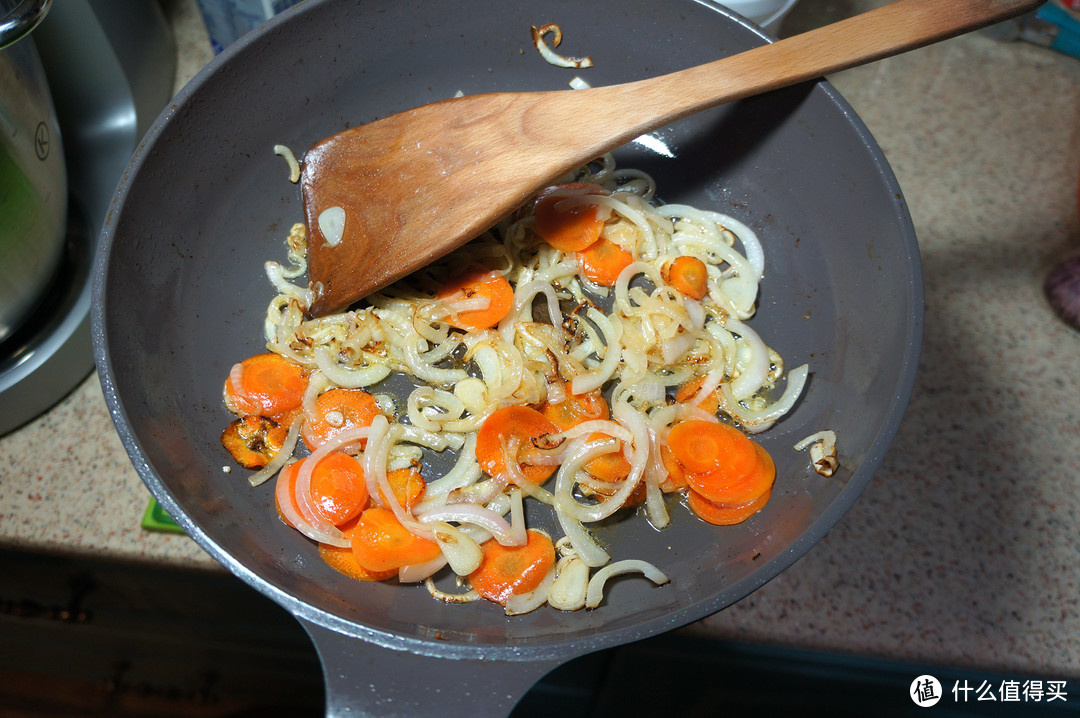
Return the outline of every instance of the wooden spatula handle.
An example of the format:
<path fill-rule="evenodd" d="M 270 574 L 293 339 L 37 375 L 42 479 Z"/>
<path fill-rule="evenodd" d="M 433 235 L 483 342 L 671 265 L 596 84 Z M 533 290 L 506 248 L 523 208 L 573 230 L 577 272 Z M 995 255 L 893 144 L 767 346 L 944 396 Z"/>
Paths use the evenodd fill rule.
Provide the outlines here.
<path fill-rule="evenodd" d="M 596 98 L 597 123 L 608 128 L 626 123 L 625 130 L 615 142 L 622 143 L 650 130 L 706 108 L 813 79 L 913 49 L 980 28 L 1037 8 L 1045 0 L 899 0 L 877 9 L 717 61 L 659 77 L 608 88 L 596 88 L 595 93 L 610 93 L 607 99 Z"/>

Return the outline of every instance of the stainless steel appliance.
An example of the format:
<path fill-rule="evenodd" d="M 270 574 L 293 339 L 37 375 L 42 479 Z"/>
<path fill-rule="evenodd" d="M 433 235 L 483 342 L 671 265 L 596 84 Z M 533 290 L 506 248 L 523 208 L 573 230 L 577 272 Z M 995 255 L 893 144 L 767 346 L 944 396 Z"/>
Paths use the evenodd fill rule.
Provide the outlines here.
<path fill-rule="evenodd" d="M 0 0 L 0 46 L 10 45 L 0 51 L 0 126 L 6 143 L 0 146 L 0 191 L 7 199 L 0 212 L 16 205 L 28 207 L 20 227 L 1 214 L 0 255 L 0 434 L 7 433 L 51 407 L 82 381 L 93 368 L 89 321 L 91 255 L 116 184 L 142 135 L 172 94 L 175 70 L 175 44 L 165 17 L 158 3 L 117 0 L 69 0 L 53 5 L 50 0 Z M 13 117 L 17 106 L 26 117 L 16 132 Z M 36 97 L 34 112 L 25 97 Z M 7 248 L 18 239 L 18 251 Z"/>

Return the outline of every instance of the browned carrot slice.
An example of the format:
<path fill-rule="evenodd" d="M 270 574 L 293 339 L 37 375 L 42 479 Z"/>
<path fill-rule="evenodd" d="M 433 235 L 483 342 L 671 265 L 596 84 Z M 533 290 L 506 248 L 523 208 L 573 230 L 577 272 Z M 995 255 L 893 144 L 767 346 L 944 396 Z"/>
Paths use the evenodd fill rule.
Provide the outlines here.
<path fill-rule="evenodd" d="M 366 581 L 380 581 L 392 578 L 397 575 L 397 570 L 393 569 L 382 571 L 371 571 L 360 565 L 351 547 L 338 547 L 326 544 L 319 544 L 318 548 L 320 556 L 327 565 L 344 575 L 357 580 Z M 340 527 L 347 540 L 351 540 L 359 519 L 355 519 Z"/>
<path fill-rule="evenodd" d="M 247 415 L 230 423 L 223 433 L 221 439 L 223 445 L 240 465 L 249 469 L 258 469 L 264 467 L 283 445 L 288 435 L 288 430 L 271 419 L 257 415 Z"/>
<path fill-rule="evenodd" d="M 299 365 L 277 354 L 265 353 L 245 359 L 234 368 L 225 384 L 225 395 L 230 408 L 243 415 L 259 415 L 274 418 L 296 409 L 301 405 L 308 382 L 306 371 Z"/>
<path fill-rule="evenodd" d="M 771 495 L 771 488 L 756 498 L 741 504 L 731 504 L 712 502 L 691 489 L 687 494 L 687 504 L 695 514 L 707 522 L 716 525 L 733 525 L 744 521 L 765 506 Z"/>
<path fill-rule="evenodd" d="M 707 280 L 707 267 L 699 258 L 688 256 L 679 256 L 667 267 L 666 278 L 668 284 L 681 293 L 694 299 L 700 300 L 708 293 Z"/>
<path fill-rule="evenodd" d="M 483 559 L 480 565 L 469 577 L 470 585 L 483 597 L 503 605 L 513 596 L 527 593 L 538 587 L 555 563 L 555 551 L 551 539 L 539 531 L 529 530 L 526 544 L 515 547 L 502 546 L 493 539 L 482 544 Z"/>
<path fill-rule="evenodd" d="M 323 457 L 311 471 L 310 492 L 313 510 L 328 523 L 337 526 L 347 523 L 368 506 L 368 492 L 361 462 L 353 456 L 340 452 L 333 452 Z M 295 485 L 302 466 L 311 459 L 304 459 L 293 463 L 282 470 L 278 480 L 289 482 L 288 496 L 295 496 Z M 294 508 L 299 514 L 299 509 L 294 502 Z"/>
<path fill-rule="evenodd" d="M 439 557 L 441 552 L 437 544 L 427 539 L 416 536 L 401 524 L 391 510 L 374 507 L 362 512 L 351 538 L 351 547 L 358 563 L 369 571 L 379 572 L 398 569 L 403 566 L 428 562 Z"/>
<path fill-rule="evenodd" d="M 309 449 L 313 450 L 330 438 L 343 431 L 370 425 L 379 411 L 374 396 L 361 389 L 349 389 L 333 388 L 319 395 L 315 402 L 315 416 L 307 419 L 303 425 L 302 437 Z"/>
<path fill-rule="evenodd" d="M 426 482 L 420 472 L 411 467 L 393 470 L 387 473 L 387 477 L 394 495 L 397 500 L 406 510 L 410 509 L 421 500 L 426 489 Z M 386 504 L 385 498 L 380 489 L 380 496 Z"/>
<path fill-rule="evenodd" d="M 535 201 L 535 220 L 534 229 L 541 239 L 560 251 L 569 252 L 581 251 L 598 240 L 605 222 L 599 216 L 598 206 L 590 204 L 577 205 L 566 209 L 557 209 L 558 203 L 572 194 L 607 194 L 601 186 L 584 183 L 573 183 L 556 187 L 550 188 Z"/>
<path fill-rule="evenodd" d="M 564 431 L 585 421 L 597 419 L 609 419 L 609 408 L 600 390 L 591 391 L 583 394 L 574 394 L 570 392 L 570 383 L 565 383 L 565 397 L 562 401 L 554 402 L 549 401 L 542 404 L 539 409 L 544 416 Z"/>
<path fill-rule="evenodd" d="M 486 308 L 460 311 L 450 315 L 446 320 L 451 325 L 467 331 L 480 330 L 495 326 L 509 313 L 514 303 L 514 291 L 507 279 L 500 274 L 482 269 L 476 269 L 461 276 L 444 285 L 439 294 L 440 298 L 453 302 L 459 300 L 486 298 L 489 304 Z"/>
<path fill-rule="evenodd" d="M 620 450 L 597 457 L 586 463 L 585 467 L 589 474 L 599 479 L 610 482 L 616 482 L 626 478 L 632 468 L 620 447 Z M 589 438 L 590 442 L 606 438 L 611 439 L 604 434 L 594 432 Z"/>
<path fill-rule="evenodd" d="M 601 237 L 589 246 L 578 252 L 578 260 L 584 275 L 591 281 L 598 285 L 610 287 L 614 286 L 621 272 L 633 263 L 633 255 L 615 243 Z"/>
<path fill-rule="evenodd" d="M 504 445 L 513 437 L 518 437 L 520 447 L 534 446 L 545 436 L 559 432 L 559 427 L 534 408 L 523 406 L 508 406 L 495 411 L 485 420 L 477 434 L 476 455 L 481 468 L 491 476 L 509 481 L 504 455 Z M 527 480 L 534 483 L 543 483 L 555 470 L 557 466 L 521 463 L 520 467 Z"/>
<path fill-rule="evenodd" d="M 678 388 L 675 398 L 677 402 L 682 403 L 688 402 L 697 395 L 701 387 L 705 377 L 701 376 L 690 379 Z M 716 414 L 719 407 L 719 398 L 716 389 L 701 399 L 696 406 L 709 414 Z"/>

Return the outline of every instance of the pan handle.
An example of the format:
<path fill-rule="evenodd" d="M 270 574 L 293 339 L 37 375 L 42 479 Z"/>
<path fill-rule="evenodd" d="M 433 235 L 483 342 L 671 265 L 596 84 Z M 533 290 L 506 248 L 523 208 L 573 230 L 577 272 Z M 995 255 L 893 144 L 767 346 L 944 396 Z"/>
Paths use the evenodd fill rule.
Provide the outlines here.
<path fill-rule="evenodd" d="M 321 661 L 326 687 L 326 714 L 328 718 L 372 716 L 408 716 L 412 717 L 460 715 L 481 716 L 507 716 L 532 685 L 562 662 L 558 660 L 513 662 L 502 660 L 479 660 L 438 658 L 384 648 L 359 638 L 345 635 L 303 619 L 298 619 L 313 641 Z"/>

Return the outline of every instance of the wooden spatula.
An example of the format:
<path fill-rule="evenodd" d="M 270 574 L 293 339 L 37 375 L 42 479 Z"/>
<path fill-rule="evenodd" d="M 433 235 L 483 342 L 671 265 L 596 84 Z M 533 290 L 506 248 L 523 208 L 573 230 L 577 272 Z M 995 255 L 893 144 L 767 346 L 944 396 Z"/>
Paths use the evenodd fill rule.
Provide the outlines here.
<path fill-rule="evenodd" d="M 309 279 L 316 298 L 309 311 L 316 316 L 343 309 L 361 298 L 445 254 L 485 231 L 547 184 L 575 168 L 639 136 L 685 116 L 722 103 L 809 80 L 938 41 L 1035 9 L 1044 0 L 899 0 L 879 9 L 707 64 L 647 80 L 593 89 L 551 92 L 483 94 L 437 102 L 353 128 L 318 143 L 304 155 L 301 184 L 308 232 Z"/>

